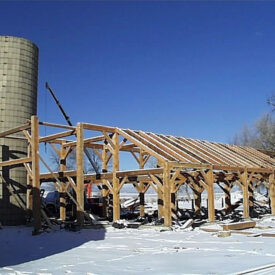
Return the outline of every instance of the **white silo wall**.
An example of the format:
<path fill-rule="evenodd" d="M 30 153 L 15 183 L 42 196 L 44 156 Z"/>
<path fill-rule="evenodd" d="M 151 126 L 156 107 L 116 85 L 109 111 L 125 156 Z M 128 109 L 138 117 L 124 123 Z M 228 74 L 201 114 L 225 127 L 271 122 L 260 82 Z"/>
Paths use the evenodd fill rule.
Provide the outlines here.
<path fill-rule="evenodd" d="M 30 119 L 32 115 L 36 114 L 37 108 L 37 89 L 38 67 L 38 47 L 30 41 L 25 39 L 9 36 L 0 36 L 0 132 L 10 129 L 25 123 L 27 119 Z M 5 186 L 0 177 L 0 220 L 2 224 L 7 224 L 12 225 L 25 223 L 25 214 Z M 24 203 L 26 199 L 26 170 L 22 167 L 15 167 L 17 168 L 3 169 L 0 170 L 4 177 L 11 185 L 14 190 Z M 24 156 L 27 152 L 27 144 L 25 141 L 0 138 L 0 160 L 6 160 Z"/>

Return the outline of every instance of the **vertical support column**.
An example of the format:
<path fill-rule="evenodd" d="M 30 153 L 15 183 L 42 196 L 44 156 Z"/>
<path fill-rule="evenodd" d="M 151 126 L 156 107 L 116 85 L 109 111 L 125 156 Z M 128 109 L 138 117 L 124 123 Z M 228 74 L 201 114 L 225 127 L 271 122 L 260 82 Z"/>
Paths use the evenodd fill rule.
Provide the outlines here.
<path fill-rule="evenodd" d="M 158 205 L 158 219 L 160 219 L 164 216 L 163 211 L 163 207 L 164 203 L 163 194 L 162 189 L 161 191 L 159 187 L 157 187 Z"/>
<path fill-rule="evenodd" d="M 224 189 L 223 189 L 225 197 L 225 207 L 226 213 L 229 213 L 231 210 L 232 205 L 231 204 L 231 188 L 230 181 L 229 183 L 226 179 L 224 182 Z"/>
<path fill-rule="evenodd" d="M 76 184 L 77 182 L 76 191 L 76 198 L 78 203 L 77 208 L 77 222 L 80 226 L 83 225 L 84 221 L 84 211 L 83 213 L 84 207 L 84 177 L 83 173 L 84 169 L 84 158 L 83 160 L 84 154 L 83 155 L 84 149 L 84 142 L 83 144 L 84 134 L 82 122 L 77 124 L 76 133 L 77 137 L 76 152 L 77 175 Z"/>
<path fill-rule="evenodd" d="M 213 171 L 214 170 L 210 169 L 207 174 L 208 174 L 208 208 L 208 217 L 210 222 L 216 221 L 215 220 L 215 215 L 214 198 L 214 178 Z"/>
<path fill-rule="evenodd" d="M 171 215 L 171 195 L 170 176 L 170 168 L 168 162 L 165 162 L 164 166 L 163 177 L 163 188 L 164 206 L 164 225 L 167 226 L 171 226 L 172 222 Z"/>
<path fill-rule="evenodd" d="M 171 192 L 171 217 L 175 220 L 179 219 L 178 218 L 177 215 L 177 211 L 176 198 L 176 194 L 175 192 Z"/>
<path fill-rule="evenodd" d="M 26 203 L 26 207 L 28 211 L 31 211 L 32 209 L 33 200 L 32 199 L 32 179 L 31 174 L 30 176 L 28 172 L 27 177 L 27 189 L 26 196 L 27 194 Z M 28 144 L 28 157 L 31 157 L 31 144 Z"/>
<path fill-rule="evenodd" d="M 239 174 L 240 180 L 242 184 L 243 198 L 243 217 L 245 218 L 249 218 L 249 204 L 248 187 L 248 178 L 247 169 L 246 167 L 243 173 Z"/>
<path fill-rule="evenodd" d="M 206 172 L 206 173 L 202 171 L 203 176 L 206 184 L 207 186 L 208 200 L 208 218 L 209 222 L 211 222 L 215 221 L 215 215 L 214 196 L 214 180 L 213 167 Z"/>
<path fill-rule="evenodd" d="M 274 215 L 275 215 L 275 174 L 274 170 L 272 174 L 270 174 L 269 179 L 269 190 L 270 188 L 269 192 L 271 204 L 271 214 Z"/>
<path fill-rule="evenodd" d="M 34 221 L 34 232 L 32 233 L 36 234 L 40 232 L 41 227 L 41 218 L 40 191 L 40 178 L 39 157 L 38 153 L 39 151 L 39 130 L 38 117 L 36 116 L 32 116 L 31 119 L 31 136 L 32 158 L 32 172 L 33 180 L 32 185 L 33 183 L 32 194 L 32 206 Z"/>
<path fill-rule="evenodd" d="M 107 208 L 108 202 L 107 204 L 108 198 L 107 198 L 109 191 L 106 182 L 106 180 L 103 180 L 102 192 L 103 202 L 103 213 L 102 213 L 104 218 L 108 217 L 107 216 L 108 209 Z M 107 167 L 107 152 L 104 145 L 102 151 L 102 172 L 104 173 L 108 172 Z"/>
<path fill-rule="evenodd" d="M 196 217 L 198 214 L 200 217 L 201 213 L 201 191 L 199 190 L 200 189 L 194 186 L 195 187 L 191 189 L 193 189 L 193 193 L 195 202 L 195 213 Z M 199 184 L 198 182 L 197 184 Z"/>
<path fill-rule="evenodd" d="M 66 206 L 65 189 L 65 185 L 66 183 L 62 181 L 61 184 L 61 186 L 59 190 L 60 200 L 60 219 L 64 221 L 66 218 Z M 63 172 L 66 170 L 66 153 L 67 153 L 62 143 L 60 151 L 60 171 Z"/>
<path fill-rule="evenodd" d="M 252 182 L 248 182 L 248 188 L 249 204 L 249 213 L 250 217 L 253 211 L 254 205 L 254 194 Z"/>
<path fill-rule="evenodd" d="M 140 203 L 140 216 L 143 217 L 145 216 L 145 197 L 144 188 L 145 190 L 144 184 L 142 181 L 140 184 L 140 191 L 139 195 Z M 142 169 L 144 168 L 144 157 L 143 152 L 140 148 L 139 159 L 139 168 Z"/>
<path fill-rule="evenodd" d="M 113 221 L 119 220 L 120 218 L 120 208 L 119 189 L 119 180 L 116 175 L 116 173 L 119 169 L 119 136 L 116 132 L 113 137 L 114 148 L 113 149 Z"/>

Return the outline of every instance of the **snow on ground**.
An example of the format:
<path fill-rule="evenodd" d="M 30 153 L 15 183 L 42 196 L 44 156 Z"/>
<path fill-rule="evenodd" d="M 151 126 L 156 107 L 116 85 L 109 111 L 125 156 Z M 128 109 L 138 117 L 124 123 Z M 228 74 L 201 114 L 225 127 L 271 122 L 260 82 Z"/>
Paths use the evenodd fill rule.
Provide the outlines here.
<path fill-rule="evenodd" d="M 31 235 L 32 227 L 3 227 L 0 231 L 0 274 L 38 274 L 42 275 L 51 274 L 163 274 L 235 274 L 241 271 L 260 266 L 275 263 L 275 238 L 269 237 L 249 237 L 245 235 L 235 234 L 225 238 L 218 237 L 216 233 L 208 233 L 197 228 L 193 230 L 176 228 L 172 231 L 168 231 L 162 227 L 152 227 L 137 229 L 116 229 L 111 227 L 106 229 L 83 229 L 77 232 L 66 231 L 58 229 L 54 232 L 45 233 L 35 236 Z M 254 232 L 275 232 L 275 218 L 269 216 L 258 223 L 263 229 L 250 229 Z M 270 270 L 264 273 L 260 271 L 252 274 L 275 274 Z M 214 227 L 219 228 L 219 224 L 213 224 Z"/>

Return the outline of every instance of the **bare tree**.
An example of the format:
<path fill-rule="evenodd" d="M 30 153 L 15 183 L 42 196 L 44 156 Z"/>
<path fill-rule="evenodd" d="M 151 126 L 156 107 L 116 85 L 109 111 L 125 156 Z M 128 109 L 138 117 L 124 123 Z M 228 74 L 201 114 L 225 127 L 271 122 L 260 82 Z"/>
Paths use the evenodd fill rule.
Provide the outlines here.
<path fill-rule="evenodd" d="M 267 102 L 272 108 L 272 112 L 274 112 L 275 110 L 275 94 L 271 95 L 268 99 Z"/>
<path fill-rule="evenodd" d="M 67 171 L 68 170 L 76 170 L 76 153 L 75 148 L 68 156 L 66 160 Z M 87 149 L 89 152 L 89 154 L 95 165 L 97 169 L 97 171 L 101 171 L 101 162 L 96 154 L 91 148 Z M 94 173 L 96 172 L 92 165 L 90 163 L 86 155 L 84 153 L 84 172 L 85 174 L 90 173 Z M 56 154 L 52 153 L 50 157 L 52 162 L 54 166 L 54 170 L 57 171 L 59 170 L 60 159 L 59 158 Z"/>
<path fill-rule="evenodd" d="M 256 121 L 252 127 L 248 127 L 244 124 L 242 131 L 235 135 L 233 142 L 234 144 L 253 147 L 253 148 L 265 150 L 270 151 L 275 151 L 275 121 L 274 117 L 271 112 L 262 116 L 259 120 Z M 275 94 L 268 99 L 268 104 L 272 106 L 274 112 L 275 102 Z"/>

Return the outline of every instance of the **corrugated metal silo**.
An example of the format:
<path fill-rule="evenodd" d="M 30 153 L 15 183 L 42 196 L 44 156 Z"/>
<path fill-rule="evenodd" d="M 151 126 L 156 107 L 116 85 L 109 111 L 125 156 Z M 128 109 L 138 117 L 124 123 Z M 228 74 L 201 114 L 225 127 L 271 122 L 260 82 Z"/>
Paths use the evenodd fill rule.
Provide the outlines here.
<path fill-rule="evenodd" d="M 38 49 L 36 45 L 30 41 L 23 38 L 8 36 L 0 36 L 0 132 L 13 128 L 26 122 L 26 119 L 30 119 L 31 115 L 36 114 L 37 108 L 37 90 L 38 68 Z M 22 224 L 25 220 L 25 213 L 6 187 L 6 185 L 0 177 L 0 220 L 2 224 L 11 225 Z M 26 197 L 26 170 L 22 167 L 17 167 L 1 168 L 0 166 L 0 170 L 6 182 L 8 182 L 20 199 L 25 203 Z M 0 161 L 22 157 L 27 154 L 27 144 L 25 140 L 0 139 Z"/>

